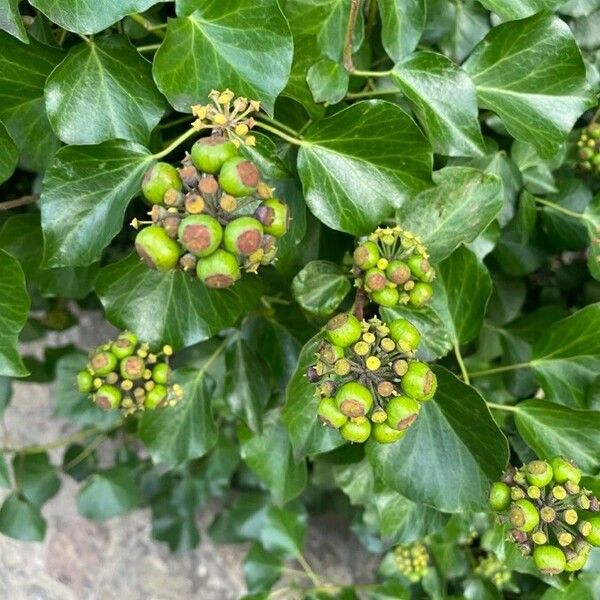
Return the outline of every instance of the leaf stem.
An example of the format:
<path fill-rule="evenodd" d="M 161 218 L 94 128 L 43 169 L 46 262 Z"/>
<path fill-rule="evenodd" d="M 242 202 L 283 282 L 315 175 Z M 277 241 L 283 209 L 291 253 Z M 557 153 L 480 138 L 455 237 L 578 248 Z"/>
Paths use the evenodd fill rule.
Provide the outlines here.
<path fill-rule="evenodd" d="M 509 365 L 500 366 L 498 367 L 485 370 L 477 371 L 470 373 L 470 378 L 485 376 L 503 372 L 525 368 L 529 368 L 532 364 L 528 362 L 526 363 L 520 363 Z"/>
<path fill-rule="evenodd" d="M 349 16 L 344 40 L 343 51 L 343 62 L 344 66 L 349 73 L 354 73 L 355 69 L 352 57 L 352 44 L 357 20 L 361 4 L 361 0 L 351 0 Z"/>
<path fill-rule="evenodd" d="M 541 198 L 535 197 L 535 201 L 556 211 L 579 220 L 586 220 L 583 214 L 572 211 L 552 202 Z"/>
<path fill-rule="evenodd" d="M 490 408 L 503 411 L 512 412 L 518 412 L 518 408 L 514 406 L 498 404 L 499 403 L 490 402 L 486 401 L 488 408 Z"/>
<path fill-rule="evenodd" d="M 265 122 L 279 128 L 296 137 L 298 137 L 299 133 L 291 127 L 281 122 L 262 113 L 259 113 L 256 117 L 257 121 Z"/>
<path fill-rule="evenodd" d="M 454 350 L 455 356 L 461 371 L 464 382 L 468 385 L 470 385 L 470 381 L 469 374 L 463 359 L 458 343 L 454 343 Z"/>
<path fill-rule="evenodd" d="M 133 13 L 129 15 L 130 18 L 141 26 L 147 31 L 162 39 L 165 39 L 165 34 L 162 30 L 165 24 L 156 25 L 142 15 Z"/>
<path fill-rule="evenodd" d="M 594 113 L 590 121 L 590 124 L 594 124 L 600 115 L 600 106 Z"/>
<path fill-rule="evenodd" d="M 166 156 L 184 142 L 202 129 L 207 128 L 205 127 L 200 129 L 192 127 L 191 128 L 178 137 L 163 150 L 153 155 L 154 159 L 160 159 Z"/>
<path fill-rule="evenodd" d="M 322 584 L 319 578 L 302 554 L 299 551 L 296 557 L 298 561 L 304 570 L 307 576 L 316 587 L 320 587 Z"/>
<path fill-rule="evenodd" d="M 307 145 L 304 141 L 296 137 L 291 136 L 277 128 L 267 124 L 261 121 L 256 121 L 256 127 L 259 127 L 276 135 L 282 139 L 294 145 L 301 146 Z"/>
<path fill-rule="evenodd" d="M 401 95 L 400 90 L 395 89 L 391 89 L 379 90 L 376 89 L 372 90 L 367 90 L 359 92 L 349 93 L 346 94 L 345 98 L 350 100 L 357 99 L 365 98 L 374 97 L 385 95 Z"/>
<path fill-rule="evenodd" d="M 141 53 L 146 52 L 150 52 L 156 50 L 160 47 L 161 44 L 150 44 L 152 45 L 138 46 L 136 49 Z"/>
<path fill-rule="evenodd" d="M 390 70 L 382 71 L 357 70 L 352 71 L 351 74 L 355 76 L 370 77 L 386 77 L 391 74 L 393 70 L 391 68 Z"/>
<path fill-rule="evenodd" d="M 31 204 L 38 200 L 39 196 L 38 194 L 31 194 L 33 195 L 28 195 L 12 200 L 0 203 L 0 211 L 10 210 L 10 209 Z"/>
<path fill-rule="evenodd" d="M 188 122 L 189 122 L 190 118 L 190 116 L 189 115 L 185 115 L 181 117 L 168 122 L 162 123 L 158 123 L 160 124 L 156 127 L 159 129 L 165 129 L 178 125 Z"/>
<path fill-rule="evenodd" d="M 75 34 L 77 35 L 87 43 L 91 43 L 92 39 L 92 38 L 80 33 Z"/>

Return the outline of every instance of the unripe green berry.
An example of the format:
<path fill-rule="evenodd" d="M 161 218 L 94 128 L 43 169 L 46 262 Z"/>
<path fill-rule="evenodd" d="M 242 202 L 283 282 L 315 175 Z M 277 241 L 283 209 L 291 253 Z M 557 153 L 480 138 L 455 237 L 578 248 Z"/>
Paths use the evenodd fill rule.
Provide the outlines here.
<path fill-rule="evenodd" d="M 237 156 L 237 149 L 232 141 L 224 137 L 218 136 L 212 136 L 198 139 L 191 148 L 191 158 L 194 165 L 201 171 L 208 173 L 215 174 L 219 172 L 224 163 L 228 160 Z"/>
<path fill-rule="evenodd" d="M 510 508 L 509 515 L 510 522 L 516 529 L 527 533 L 532 531 L 539 525 L 539 514 L 535 505 L 530 501 L 526 499 L 519 499 L 514 502 Z"/>
<path fill-rule="evenodd" d="M 505 510 L 509 507 L 511 500 L 511 491 L 509 486 L 503 482 L 494 482 L 491 487 L 488 500 L 488 503 L 491 508 L 496 511 L 501 512 Z"/>
<path fill-rule="evenodd" d="M 333 365 L 340 359 L 344 358 L 344 349 L 339 346 L 323 341 L 318 348 L 318 354 L 320 359 L 324 362 L 329 365 Z"/>
<path fill-rule="evenodd" d="M 278 237 L 282 237 L 287 231 L 289 226 L 290 216 L 289 209 L 286 203 L 276 198 L 270 198 L 263 201 L 255 211 L 255 218 L 263 225 L 264 233 Z"/>
<path fill-rule="evenodd" d="M 383 290 L 386 286 L 387 281 L 385 273 L 381 270 L 377 268 L 370 268 L 366 273 L 364 277 L 365 284 L 369 290 L 373 292 Z"/>
<path fill-rule="evenodd" d="M 116 386 L 104 384 L 96 392 L 93 397 L 95 403 L 104 410 L 116 409 L 120 404 L 122 397 L 121 391 Z"/>
<path fill-rule="evenodd" d="M 188 216 L 181 221 L 178 228 L 178 239 L 185 249 L 198 257 L 206 257 L 213 253 L 219 246 L 223 237 L 223 229 L 217 219 L 209 215 L 202 214 Z"/>
<path fill-rule="evenodd" d="M 152 378 L 155 383 L 160 384 L 167 384 L 169 380 L 171 370 L 168 364 L 164 363 L 158 363 L 153 367 L 152 372 Z"/>
<path fill-rule="evenodd" d="M 396 396 L 391 398 L 386 407 L 387 417 L 387 422 L 389 426 L 397 430 L 404 430 L 411 426 L 416 420 L 420 411 L 421 406 L 419 402 L 406 396 Z"/>
<path fill-rule="evenodd" d="M 577 153 L 580 160 L 585 161 L 592 159 L 595 155 L 593 148 L 583 147 Z"/>
<path fill-rule="evenodd" d="M 356 317 L 349 313 L 340 313 L 330 319 L 326 326 L 326 335 L 331 343 L 340 347 L 345 348 L 353 344 L 360 339 L 362 331 L 360 323 Z"/>
<path fill-rule="evenodd" d="M 145 369 L 145 362 L 140 356 L 130 356 L 121 360 L 120 365 L 120 373 L 123 378 L 134 381 L 137 380 L 142 379 Z"/>
<path fill-rule="evenodd" d="M 182 181 L 176 168 L 169 164 L 164 162 L 157 162 L 145 173 L 142 185 L 142 193 L 149 204 L 155 204 L 162 205 L 165 193 L 170 189 L 181 190 L 182 186 Z"/>
<path fill-rule="evenodd" d="M 553 471 L 554 478 L 557 483 L 563 484 L 569 481 L 578 484 L 581 478 L 581 471 L 567 460 L 560 456 L 556 456 L 549 461 Z"/>
<path fill-rule="evenodd" d="M 588 543 L 595 547 L 600 546 L 600 514 L 594 514 L 586 517 L 586 521 L 591 524 L 591 528 L 589 534 L 585 536 Z"/>
<path fill-rule="evenodd" d="M 235 197 L 247 196 L 255 192 L 260 180 L 259 172 L 254 163 L 241 157 L 236 157 L 228 160 L 223 164 L 219 176 L 219 182 L 223 190 L 227 193 Z"/>
<path fill-rule="evenodd" d="M 538 488 L 543 488 L 551 482 L 553 478 L 553 469 L 548 463 L 542 460 L 534 460 L 527 464 L 525 470 L 526 478 L 530 485 L 540 487 Z"/>
<path fill-rule="evenodd" d="M 355 418 L 366 415 L 372 407 L 373 401 L 371 393 L 368 388 L 356 382 L 348 382 L 341 386 L 337 392 L 335 398 L 338 409 L 346 416 Z"/>
<path fill-rule="evenodd" d="M 343 438 L 354 443 L 363 443 L 369 438 L 371 431 L 371 422 L 365 417 L 358 417 L 360 418 L 350 419 L 341 427 L 340 432 Z"/>
<path fill-rule="evenodd" d="M 542 573 L 550 575 L 557 575 L 564 571 L 566 566 L 566 557 L 561 549 L 550 545 L 542 545 L 540 546 L 536 546 L 533 552 L 533 559 L 536 566 Z"/>
<path fill-rule="evenodd" d="M 230 286 L 241 278 L 241 272 L 235 256 L 225 250 L 219 249 L 207 257 L 198 259 L 196 270 L 198 277 L 207 287 L 214 288 L 225 288 Z"/>
<path fill-rule="evenodd" d="M 588 135 L 595 139 L 600 139 L 600 123 L 595 122 L 588 125 L 587 130 Z"/>
<path fill-rule="evenodd" d="M 101 351 L 93 354 L 89 364 L 94 375 L 100 377 L 105 376 L 109 373 L 114 370 L 117 364 L 117 357 L 109 351 Z"/>
<path fill-rule="evenodd" d="M 401 285 L 405 283 L 409 280 L 411 276 L 411 272 L 408 264 L 401 260 L 391 260 L 386 269 L 386 274 L 388 279 L 392 282 L 398 285 Z"/>
<path fill-rule="evenodd" d="M 421 335 L 419 331 L 411 322 L 406 319 L 400 318 L 389 323 L 390 337 L 397 343 L 399 348 L 404 352 L 409 352 L 414 351 L 417 349 L 421 339 Z"/>
<path fill-rule="evenodd" d="M 413 361 L 408 364 L 408 368 L 401 381 L 401 386 L 406 395 L 420 401 L 426 401 L 432 399 L 437 388 L 437 379 L 435 375 L 428 365 L 419 361 Z"/>
<path fill-rule="evenodd" d="M 89 371 L 83 370 L 78 373 L 76 378 L 78 390 L 83 393 L 88 393 L 92 391 L 93 387 L 93 376 Z"/>
<path fill-rule="evenodd" d="M 418 254 L 413 254 L 408 259 L 407 263 L 413 275 L 418 279 L 424 282 L 431 282 L 435 273 L 428 260 Z"/>
<path fill-rule="evenodd" d="M 353 254 L 354 263 L 362 270 L 368 270 L 376 265 L 380 257 L 379 249 L 375 243 L 371 241 L 367 241 L 357 246 Z"/>
<path fill-rule="evenodd" d="M 164 271 L 176 268 L 181 251 L 180 247 L 175 240 L 171 239 L 165 230 L 161 226 L 153 225 L 140 230 L 135 239 L 135 247 L 138 254 L 150 268 Z"/>
<path fill-rule="evenodd" d="M 398 430 L 391 427 L 383 421 L 382 423 L 375 423 L 372 427 L 372 435 L 376 442 L 383 444 L 392 443 L 397 441 L 405 435 L 406 430 Z"/>
<path fill-rule="evenodd" d="M 385 287 L 384 289 L 378 291 L 372 292 L 371 297 L 373 301 L 381 306 L 390 308 L 396 306 L 400 299 L 399 293 L 397 289 L 389 287 Z"/>
<path fill-rule="evenodd" d="M 260 248 L 263 234 L 263 227 L 259 221 L 253 217 L 247 216 L 241 216 L 229 222 L 225 228 L 223 241 L 225 249 L 234 254 L 238 254 L 246 256 L 250 255 Z"/>
<path fill-rule="evenodd" d="M 128 332 L 125 332 L 118 336 L 117 340 L 111 344 L 111 352 L 119 359 L 122 359 L 133 354 L 135 351 L 137 343 L 137 336 Z"/>
<path fill-rule="evenodd" d="M 167 401 L 168 391 L 167 387 L 161 384 L 156 384 L 152 389 L 147 392 L 144 401 L 144 407 L 151 410 L 161 406 Z"/>
<path fill-rule="evenodd" d="M 425 305 L 431 298 L 433 294 L 433 288 L 429 283 L 419 282 L 408 292 L 409 296 L 409 302 L 412 306 L 417 307 L 421 307 Z"/>
<path fill-rule="evenodd" d="M 321 399 L 317 411 L 319 418 L 323 424 L 333 428 L 338 429 L 344 425 L 348 421 L 348 417 L 341 412 L 338 408 L 335 399 L 331 397 L 326 397 Z"/>
<path fill-rule="evenodd" d="M 591 547 L 592 546 L 586 545 L 570 558 L 568 558 L 565 567 L 565 571 L 569 572 L 573 572 L 581 570 L 586 564 L 588 560 Z"/>

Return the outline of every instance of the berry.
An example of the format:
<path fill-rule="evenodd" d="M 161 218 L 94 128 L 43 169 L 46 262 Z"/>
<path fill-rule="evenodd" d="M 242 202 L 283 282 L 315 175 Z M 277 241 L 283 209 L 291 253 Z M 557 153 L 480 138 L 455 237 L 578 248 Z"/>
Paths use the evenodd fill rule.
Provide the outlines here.
<path fill-rule="evenodd" d="M 176 241 L 170 238 L 166 232 L 162 227 L 156 225 L 152 225 L 141 230 L 137 235 L 135 241 L 135 247 L 138 254 L 150 268 L 164 271 L 176 268 L 180 253 L 180 248 Z"/>
<path fill-rule="evenodd" d="M 384 444 L 396 442 L 404 436 L 407 430 L 400 431 L 391 427 L 387 423 L 376 423 L 373 425 L 372 432 L 373 438 L 379 443 Z"/>
<path fill-rule="evenodd" d="M 153 387 L 147 392 L 144 401 L 144 407 L 148 409 L 154 409 L 161 406 L 166 402 L 168 395 L 168 388 L 161 384 L 157 384 Z"/>
<path fill-rule="evenodd" d="M 255 218 L 262 224 L 265 233 L 278 237 L 282 237 L 288 230 L 290 218 L 289 209 L 286 203 L 278 199 L 270 198 L 263 201 L 256 210 L 254 214 Z"/>
<path fill-rule="evenodd" d="M 581 471 L 571 463 L 560 456 L 556 456 L 550 460 L 550 464 L 553 470 L 554 480 L 558 483 L 562 484 L 568 481 L 578 484 L 581 478 Z"/>
<path fill-rule="evenodd" d="M 392 307 L 397 305 L 400 299 L 399 294 L 396 288 L 386 287 L 380 291 L 376 291 L 371 294 L 371 297 L 374 302 L 384 307 Z"/>
<path fill-rule="evenodd" d="M 404 262 L 400 260 L 392 260 L 388 265 L 386 269 L 386 274 L 388 279 L 392 282 L 398 285 L 402 285 L 410 279 L 411 275 L 411 271 L 408 265 Z"/>
<path fill-rule="evenodd" d="M 353 254 L 354 263 L 362 270 L 368 270 L 376 265 L 380 257 L 379 249 L 375 243 L 370 241 L 367 241 L 357 246 Z"/>
<path fill-rule="evenodd" d="M 338 408 L 335 399 L 330 397 L 325 397 L 320 402 L 317 411 L 319 418 L 323 424 L 336 429 L 340 428 L 348 421 L 348 417 L 341 412 Z"/>
<path fill-rule="evenodd" d="M 262 236 L 261 244 L 262 256 L 259 262 L 263 265 L 267 265 L 270 264 L 274 261 L 277 254 L 277 241 L 275 237 L 268 234 Z"/>
<path fill-rule="evenodd" d="M 511 507 L 509 513 L 509 521 L 517 530 L 528 533 L 532 531 L 539 525 L 539 514 L 535 505 L 530 501 L 526 499 L 519 499 L 514 502 Z"/>
<path fill-rule="evenodd" d="M 373 292 L 380 291 L 386 288 L 387 279 L 385 274 L 382 270 L 375 268 L 371 268 L 366 272 L 365 277 L 365 284 L 368 289 Z"/>
<path fill-rule="evenodd" d="M 91 357 L 90 366 L 94 375 L 102 377 L 107 375 L 114 370 L 117 364 L 117 359 L 114 354 L 108 351 L 100 351 L 102 352 L 97 352 Z"/>
<path fill-rule="evenodd" d="M 573 572 L 581 570 L 586 564 L 588 560 L 591 546 L 587 545 L 580 550 L 570 558 L 568 558 L 565 567 L 565 571 L 569 572 Z"/>
<path fill-rule="evenodd" d="M 414 254 L 408 258 L 408 265 L 413 275 L 417 278 L 424 282 L 429 282 L 433 280 L 434 272 L 428 260 L 418 254 Z"/>
<path fill-rule="evenodd" d="M 551 466 L 546 462 L 542 460 L 534 460 L 527 464 L 525 470 L 527 480 L 530 485 L 542 488 L 549 484 L 553 478 L 553 471 Z"/>
<path fill-rule="evenodd" d="M 219 181 L 222 188 L 225 192 L 235 197 L 247 196 L 255 192 L 259 183 L 260 179 L 258 170 L 252 162 L 240 157 L 236 157 L 228 160 L 223 164 L 219 176 Z"/>
<path fill-rule="evenodd" d="M 425 305 L 431 298 L 433 294 L 433 290 L 432 286 L 428 283 L 418 282 L 409 292 L 409 301 L 412 306 L 417 307 L 421 307 Z"/>
<path fill-rule="evenodd" d="M 406 396 L 394 396 L 388 403 L 386 407 L 387 416 L 387 423 L 393 428 L 400 431 L 404 430 L 411 426 L 416 420 L 420 411 L 420 404 L 415 400 Z"/>
<path fill-rule="evenodd" d="M 369 438 L 371 431 L 371 422 L 365 417 L 359 417 L 357 418 L 348 420 L 341 428 L 340 432 L 343 438 L 354 443 L 363 443 Z"/>
<path fill-rule="evenodd" d="M 263 232 L 263 227 L 257 219 L 249 216 L 243 216 L 230 221 L 225 228 L 223 241 L 225 249 L 232 253 L 246 256 L 250 255 L 260 248 Z"/>
<path fill-rule="evenodd" d="M 133 354 L 135 350 L 138 340 L 134 333 L 124 332 L 119 335 L 116 341 L 112 343 L 111 348 L 112 353 L 119 359 L 122 359 Z"/>
<path fill-rule="evenodd" d="M 600 514 L 596 514 L 588 517 L 586 520 L 590 523 L 591 527 L 589 534 L 586 537 L 586 541 L 593 546 L 600 546 Z"/>
<path fill-rule="evenodd" d="M 500 512 L 505 510 L 509 507 L 511 500 L 511 493 L 510 488 L 505 482 L 494 482 L 491 487 L 488 500 L 489 506 L 494 510 Z"/>
<path fill-rule="evenodd" d="M 180 242 L 186 250 L 199 257 L 206 257 L 213 253 L 219 246 L 223 237 L 223 229 L 219 223 L 214 217 L 205 214 L 188 216 L 182 220 L 178 228 L 178 237 Z"/>
<path fill-rule="evenodd" d="M 88 393 L 92 391 L 93 387 L 93 378 L 92 374 L 85 370 L 79 372 L 76 379 L 77 383 L 78 390 L 83 393 Z"/>
<path fill-rule="evenodd" d="M 213 136 L 200 139 L 193 144 L 191 151 L 191 157 L 193 164 L 202 172 L 214 174 L 218 173 L 223 165 L 226 161 L 237 156 L 237 150 L 233 142 L 224 137 L 218 136 Z"/>
<path fill-rule="evenodd" d="M 167 384 L 170 376 L 170 367 L 165 363 L 159 363 L 154 366 L 152 370 L 152 378 L 155 383 L 160 384 Z"/>
<path fill-rule="evenodd" d="M 325 341 L 322 341 L 318 348 L 319 359 L 327 364 L 331 365 L 335 364 L 337 360 L 344 358 L 344 350 L 340 347 L 329 343 Z"/>
<path fill-rule="evenodd" d="M 363 416 L 368 413 L 372 406 L 373 400 L 371 393 L 368 388 L 356 382 L 348 382 L 341 386 L 337 392 L 335 398 L 338 408 L 342 413 L 348 417 L 356 417 Z"/>
<path fill-rule="evenodd" d="M 390 332 L 389 335 L 398 345 L 399 349 L 404 352 L 409 352 L 414 351 L 417 349 L 421 339 L 421 335 L 418 329 L 408 320 L 401 318 L 395 320 L 388 324 Z"/>
<path fill-rule="evenodd" d="M 121 391 L 116 386 L 104 384 L 98 390 L 93 397 L 95 403 L 104 410 L 116 409 L 120 404 L 122 397 Z"/>
<path fill-rule="evenodd" d="M 437 380 L 435 375 L 426 363 L 418 361 L 413 361 L 408 364 L 408 368 L 401 381 L 401 386 L 406 395 L 420 401 L 426 401 L 431 399 L 434 395 L 437 388 Z"/>
<path fill-rule="evenodd" d="M 549 545 L 542 545 L 540 546 L 536 546 L 533 552 L 533 559 L 537 567 L 542 573 L 550 575 L 557 575 L 564 571 L 566 566 L 566 559 L 562 549 Z"/>
<path fill-rule="evenodd" d="M 149 204 L 157 204 L 162 205 L 165 193 L 170 189 L 174 189 L 180 192 L 182 185 L 182 181 L 176 168 L 169 164 L 164 162 L 157 162 L 145 173 L 142 185 L 142 193 Z"/>
<path fill-rule="evenodd" d="M 196 270 L 198 278 L 208 287 L 213 288 L 225 288 L 230 286 L 241 277 L 240 268 L 234 255 L 222 249 L 218 249 L 208 257 L 199 259 L 197 265 Z"/>
<path fill-rule="evenodd" d="M 129 356 L 120 361 L 120 374 L 124 379 L 133 380 L 137 380 L 142 379 L 146 367 L 143 359 L 138 356 Z"/>
<path fill-rule="evenodd" d="M 356 317 L 349 313 L 341 313 L 330 319 L 326 326 L 326 336 L 332 344 L 345 348 L 355 343 L 361 336 L 362 332 L 360 323 Z"/>

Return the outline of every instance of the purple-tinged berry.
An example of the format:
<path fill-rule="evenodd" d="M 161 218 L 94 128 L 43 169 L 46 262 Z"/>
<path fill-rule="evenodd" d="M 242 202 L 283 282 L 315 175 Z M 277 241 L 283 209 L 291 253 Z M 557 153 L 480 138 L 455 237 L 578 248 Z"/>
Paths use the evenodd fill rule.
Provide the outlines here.
<path fill-rule="evenodd" d="M 254 215 L 259 222 L 263 225 L 264 233 L 272 235 L 276 237 L 282 237 L 287 231 L 289 227 L 290 217 L 289 209 L 286 203 L 278 199 L 270 198 L 263 201 L 257 208 Z"/>

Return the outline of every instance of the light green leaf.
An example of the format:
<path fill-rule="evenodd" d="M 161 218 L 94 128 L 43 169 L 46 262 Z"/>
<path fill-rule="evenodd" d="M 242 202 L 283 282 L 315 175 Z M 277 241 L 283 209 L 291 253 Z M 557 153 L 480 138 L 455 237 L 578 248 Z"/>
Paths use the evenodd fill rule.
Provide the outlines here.
<path fill-rule="evenodd" d="M 413 200 L 405 202 L 396 213 L 396 218 L 400 226 L 420 236 L 426 246 L 431 257 L 431 261 L 435 263 L 447 257 L 459 244 L 473 241 L 485 229 L 501 210 L 503 205 L 503 189 L 502 182 L 498 176 L 468 167 L 447 167 L 434 173 L 433 177 L 436 187 L 422 192 Z"/>
<path fill-rule="evenodd" d="M 377 0 L 381 17 L 382 25 L 381 37 L 386 53 L 394 60 L 399 60 L 412 52 L 416 48 L 424 28 L 426 13 L 425 0 Z"/>
<path fill-rule="evenodd" d="M 430 181 L 432 156 L 429 144 L 410 117 L 397 106 L 384 101 L 372 101 L 358 103 L 314 124 L 308 129 L 298 155 L 298 169 L 308 207 L 315 216 L 331 228 L 359 235 L 366 234 L 387 217 L 410 196 L 425 188 Z"/>
<path fill-rule="evenodd" d="M 29 41 L 26 30 L 23 23 L 23 20 L 18 10 L 19 0 L 0 0 L 0 29 L 4 30 L 22 42 L 28 45 Z"/>
<path fill-rule="evenodd" d="M 230 88 L 238 95 L 261 101 L 263 108 L 271 114 L 275 100 L 287 83 L 292 61 L 292 41 L 289 29 L 276 0 L 229 0 L 226 12 L 220 0 L 208 0 L 194 6 L 198 9 L 179 18 L 169 20 L 166 37 L 155 56 L 153 67 L 154 78 L 159 88 L 175 108 L 182 112 L 190 112 L 191 105 L 205 102 L 210 90 Z"/>
<path fill-rule="evenodd" d="M 272 552 L 278 553 L 290 558 L 298 556 L 302 551 L 307 528 L 306 515 L 301 512 L 294 512 L 275 506 L 271 506 L 267 511 L 265 520 L 260 533 L 260 539 L 265 549 Z"/>
<path fill-rule="evenodd" d="M 555 154 L 581 113 L 595 104 L 595 97 L 585 78 L 585 68 L 578 48 L 567 24 L 556 17 L 540 14 L 522 20 L 505 23 L 495 27 L 477 47 L 463 66 L 476 84 L 480 106 L 494 111 L 501 118 L 510 134 L 517 139 L 533 144 L 542 157 L 549 158 Z"/>
<path fill-rule="evenodd" d="M 15 144 L 4 126 L 0 121 L 0 183 L 2 183 L 8 179 L 13 173 L 17 165 L 19 157 L 18 150 Z"/>
<path fill-rule="evenodd" d="M 44 177 L 41 200 L 42 208 L 42 225 L 45 243 L 44 254 L 44 266 L 49 267 L 88 265 L 101 257 L 102 251 L 122 228 L 125 210 L 130 199 L 139 192 L 143 175 L 152 162 L 152 156 L 146 148 L 133 142 L 113 140 L 94 146 L 66 146 L 57 152 Z"/>
<path fill-rule="evenodd" d="M 534 146 L 516 139 L 511 146 L 511 157 L 521 172 L 525 186 L 532 194 L 544 194 L 553 193 L 558 191 L 553 176 L 552 171 L 557 169 L 561 164 L 565 157 L 566 146 L 563 146 L 555 156 L 547 160 L 543 160 L 539 155 Z"/>
<path fill-rule="evenodd" d="M 567 0 L 480 0 L 481 3 L 489 10 L 497 14 L 507 20 L 518 19 L 531 16 L 541 11 L 555 11 L 561 4 L 565 4 Z"/>
<path fill-rule="evenodd" d="M 281 577 L 282 569 L 282 561 L 276 556 L 268 552 L 259 544 L 255 543 L 251 547 L 245 558 L 243 567 L 246 584 L 249 592 L 257 592 L 269 590 L 274 583 Z"/>
<path fill-rule="evenodd" d="M 310 67 L 307 73 L 307 82 L 315 102 L 325 102 L 329 104 L 335 104 L 343 99 L 348 89 L 349 75 L 346 69 L 340 63 L 327 59 L 323 59 Z"/>
<path fill-rule="evenodd" d="M 482 156 L 484 152 L 484 144 L 479 126 L 476 90 L 474 85 L 467 73 L 445 56 L 429 51 L 421 51 L 411 55 L 395 66 L 392 73 L 392 79 L 412 104 L 418 118 L 425 130 L 435 152 L 439 154 L 454 156 Z"/>
<path fill-rule="evenodd" d="M 94 42 L 75 45 L 66 57 L 48 78 L 45 89 L 45 103 L 51 125 L 59 138 L 67 144 L 97 144 L 104 141 L 117 138 L 145 143 L 162 116 L 166 103 L 154 84 L 150 65 L 124 36 L 112 35 Z"/>
<path fill-rule="evenodd" d="M 19 494 L 15 492 L 6 497 L 0 509 L 0 533 L 15 539 L 23 541 L 42 541 L 45 535 L 46 529 L 46 523 L 39 510 Z"/>

